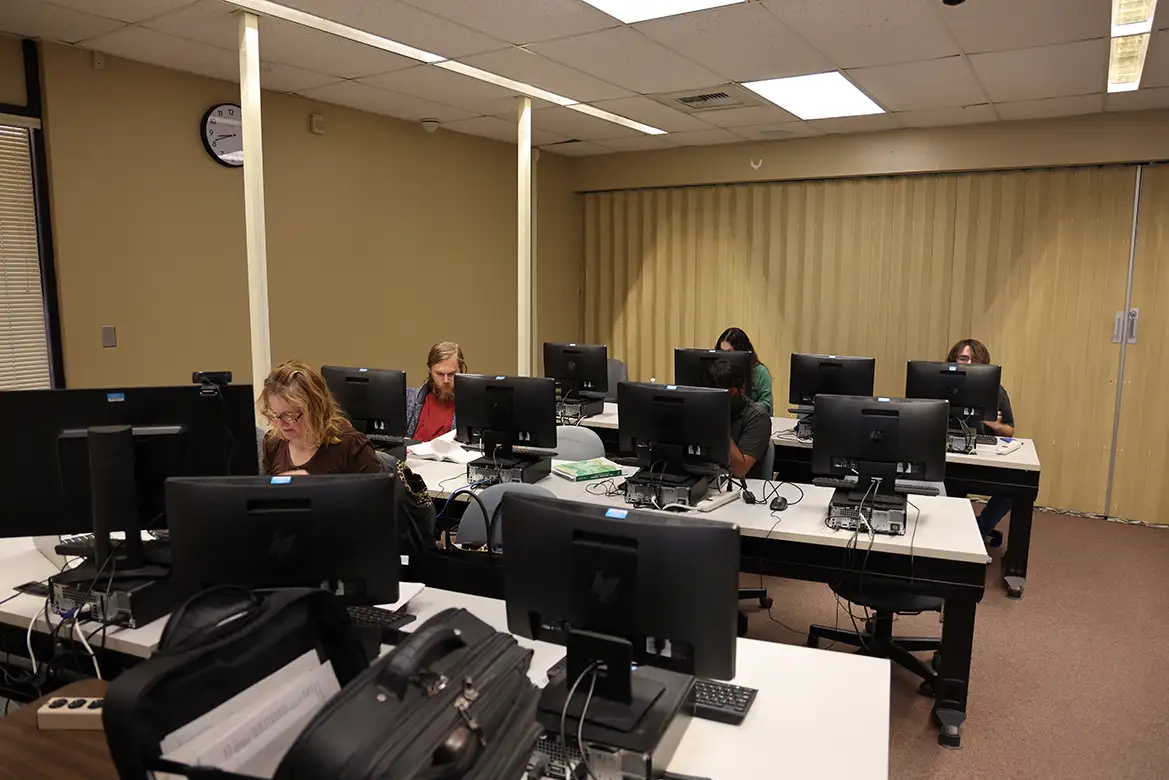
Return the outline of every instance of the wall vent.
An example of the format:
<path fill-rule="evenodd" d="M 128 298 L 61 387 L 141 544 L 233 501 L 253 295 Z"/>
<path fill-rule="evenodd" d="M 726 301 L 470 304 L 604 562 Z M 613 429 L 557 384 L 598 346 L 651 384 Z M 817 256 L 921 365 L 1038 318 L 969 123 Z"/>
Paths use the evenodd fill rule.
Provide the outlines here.
<path fill-rule="evenodd" d="M 651 96 L 655 101 L 690 114 L 744 107 L 768 105 L 754 93 L 733 83 L 716 87 L 678 92 Z"/>

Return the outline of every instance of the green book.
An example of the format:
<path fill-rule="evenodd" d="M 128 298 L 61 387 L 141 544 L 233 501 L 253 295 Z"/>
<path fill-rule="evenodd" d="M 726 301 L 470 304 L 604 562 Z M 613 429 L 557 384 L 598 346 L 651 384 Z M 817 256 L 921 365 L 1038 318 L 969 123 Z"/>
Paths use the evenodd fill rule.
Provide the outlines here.
<path fill-rule="evenodd" d="M 620 476 L 622 472 L 620 466 L 605 458 L 596 458 L 588 460 L 555 464 L 552 469 L 554 473 L 562 477 L 576 482 L 594 480 Z"/>

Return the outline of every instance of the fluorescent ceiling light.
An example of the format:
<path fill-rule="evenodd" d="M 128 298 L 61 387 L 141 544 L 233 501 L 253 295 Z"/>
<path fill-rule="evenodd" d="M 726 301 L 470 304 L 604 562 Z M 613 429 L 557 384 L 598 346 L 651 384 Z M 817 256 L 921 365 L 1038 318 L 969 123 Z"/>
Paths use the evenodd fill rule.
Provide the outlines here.
<path fill-rule="evenodd" d="M 823 73 L 753 82 L 742 85 L 803 120 L 809 120 L 886 113 L 883 109 L 837 71 Z"/>
<path fill-rule="evenodd" d="M 267 0 L 223 0 L 230 5 L 262 15 L 280 19 L 435 66 L 508 89 L 524 95 L 569 108 L 652 135 L 661 134 L 665 131 L 589 106 L 582 106 L 577 100 L 550 92 L 534 86 L 486 71 L 346 25 Z M 683 4 L 701 5 L 707 7 L 743 1 L 736 0 L 678 0 Z M 655 0 L 654 4 L 662 5 L 679 4 L 670 0 Z"/>
<path fill-rule="evenodd" d="M 512 90 L 521 94 L 563 106 L 569 106 L 578 102 L 572 99 L 517 81 L 452 60 L 434 63 L 438 67 L 505 88 Z"/>
<path fill-rule="evenodd" d="M 584 0 L 589 4 L 625 23 L 630 24 L 656 18 L 671 16 L 744 2 L 746 0 Z"/>
<path fill-rule="evenodd" d="M 1158 0 L 1112 0 L 1112 27 L 1111 34 L 1114 38 L 1151 32 L 1153 20 Z"/>
<path fill-rule="evenodd" d="M 573 110 L 598 118 L 634 129 L 650 135 L 665 135 L 666 131 L 636 121 L 595 107 L 590 104 L 577 104 L 566 106 Z"/>
<path fill-rule="evenodd" d="M 1111 41 L 1107 92 L 1112 93 L 1138 90 L 1146 56 L 1150 34 L 1144 34 L 1113 38 Z"/>

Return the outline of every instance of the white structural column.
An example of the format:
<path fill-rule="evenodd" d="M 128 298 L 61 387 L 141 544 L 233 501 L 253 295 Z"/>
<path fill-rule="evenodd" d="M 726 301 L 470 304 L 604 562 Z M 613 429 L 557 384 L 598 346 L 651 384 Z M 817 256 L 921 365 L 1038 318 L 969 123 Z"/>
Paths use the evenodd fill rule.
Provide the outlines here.
<path fill-rule="evenodd" d="M 251 345 L 252 381 L 254 391 L 258 394 L 271 368 L 270 332 L 269 328 L 264 185 L 262 146 L 259 35 L 258 16 L 247 12 L 239 12 L 239 52 L 244 165 L 243 170 Z"/>
<path fill-rule="evenodd" d="M 532 247 L 532 168 L 531 129 L 531 99 L 523 96 L 519 99 L 518 122 L 518 270 L 517 278 L 518 292 L 518 312 L 517 375 L 529 377 L 532 373 L 533 338 L 532 333 L 532 319 L 535 296 L 533 289 Z"/>

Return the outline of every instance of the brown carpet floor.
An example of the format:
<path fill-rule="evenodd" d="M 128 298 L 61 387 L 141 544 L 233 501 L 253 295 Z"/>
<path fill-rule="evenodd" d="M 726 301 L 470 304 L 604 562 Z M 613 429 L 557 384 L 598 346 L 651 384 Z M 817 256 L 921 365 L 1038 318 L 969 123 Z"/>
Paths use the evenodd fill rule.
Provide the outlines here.
<path fill-rule="evenodd" d="M 984 780 L 995 777 L 1016 780 L 1150 780 L 1169 777 L 1169 531 L 1036 512 L 1034 520 L 1027 586 L 1022 601 L 1007 600 L 999 575 L 1002 550 L 992 550 L 986 593 L 978 608 L 968 709 L 961 750 L 940 748 L 929 715 L 932 701 L 917 694 L 917 678 L 894 664 L 892 674 L 890 777 L 894 780 Z M 827 585 L 764 578 L 774 602 L 772 617 L 801 632 L 813 623 L 835 625 L 836 603 Z M 804 639 L 769 619 L 767 612 L 744 601 L 750 620 L 749 637 L 802 645 Z M 897 619 L 895 634 L 940 636 L 936 614 Z M 743 574 L 743 585 L 758 586 L 759 576 Z M 847 702 L 841 702 L 841 725 L 847 724 Z M 782 756 L 782 734 L 775 734 L 776 752 Z M 842 610 L 841 627 L 851 622 Z M 840 647 L 825 652 L 851 652 Z"/>

